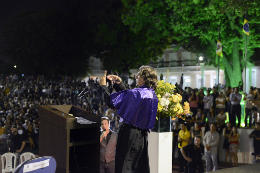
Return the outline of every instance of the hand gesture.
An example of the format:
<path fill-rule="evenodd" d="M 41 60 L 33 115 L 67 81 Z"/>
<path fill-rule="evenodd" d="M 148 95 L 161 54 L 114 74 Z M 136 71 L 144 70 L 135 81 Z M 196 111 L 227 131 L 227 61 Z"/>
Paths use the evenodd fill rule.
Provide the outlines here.
<path fill-rule="evenodd" d="M 103 86 L 101 85 L 106 85 L 106 77 L 107 71 L 105 71 L 104 76 L 101 76 L 100 79 L 100 85 Z"/>
<path fill-rule="evenodd" d="M 119 84 L 122 80 L 121 78 L 115 75 L 109 75 L 108 74 L 107 79 L 112 80 L 110 81 L 117 83 L 115 84 Z"/>
<path fill-rule="evenodd" d="M 186 159 L 188 162 L 192 162 L 192 159 L 188 157 Z"/>

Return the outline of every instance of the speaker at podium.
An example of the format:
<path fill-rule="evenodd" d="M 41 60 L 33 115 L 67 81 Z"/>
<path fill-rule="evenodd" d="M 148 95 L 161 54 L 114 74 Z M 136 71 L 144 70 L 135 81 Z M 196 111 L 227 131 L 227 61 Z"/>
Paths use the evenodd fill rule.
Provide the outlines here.
<path fill-rule="evenodd" d="M 56 173 L 76 173 L 80 172 L 95 173 L 99 172 L 100 144 L 100 132 L 101 118 L 82 109 L 72 105 L 45 105 L 39 107 L 40 124 L 39 143 L 39 156 L 53 156 L 56 160 L 57 164 L 57 168 Z"/>

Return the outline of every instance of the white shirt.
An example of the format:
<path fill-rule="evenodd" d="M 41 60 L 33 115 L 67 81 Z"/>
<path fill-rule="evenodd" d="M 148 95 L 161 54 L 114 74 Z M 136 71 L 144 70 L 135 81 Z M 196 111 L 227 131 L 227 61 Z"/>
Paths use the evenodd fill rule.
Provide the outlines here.
<path fill-rule="evenodd" d="M 222 98 L 218 97 L 217 96 L 216 101 L 223 102 L 224 102 L 225 98 L 223 96 Z M 216 104 L 216 108 L 225 108 L 225 104 Z"/>

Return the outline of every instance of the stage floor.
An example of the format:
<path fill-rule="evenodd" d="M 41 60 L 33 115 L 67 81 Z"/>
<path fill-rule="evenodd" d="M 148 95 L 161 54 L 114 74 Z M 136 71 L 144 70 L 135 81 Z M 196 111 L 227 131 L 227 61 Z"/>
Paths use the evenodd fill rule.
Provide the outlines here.
<path fill-rule="evenodd" d="M 241 166 L 245 167 L 243 166 L 257 165 L 255 164 L 248 164 L 238 163 L 238 166 L 236 167 L 232 167 L 232 165 L 228 163 L 223 162 L 219 162 L 218 166 L 219 170 L 217 171 L 222 171 L 222 173 L 244 173 L 244 172 L 240 172 L 238 171 L 241 167 Z M 173 163 L 172 169 L 172 173 L 178 173 L 179 168 L 179 164 L 178 159 L 175 159 Z M 259 173 L 260 168 L 260 164 L 258 164 L 258 172 L 256 173 Z M 204 170 L 206 170 L 205 167 L 205 161 L 204 164 Z M 246 173 L 250 173 L 248 172 L 252 173 L 249 171 L 245 172 Z M 232 172 L 228 171 L 231 170 L 232 170 Z M 254 170 L 253 167 L 252 170 Z M 255 173 L 255 172 L 251 172 L 253 173 Z M 233 171 L 234 168 L 234 172 Z M 227 169 L 228 168 L 230 169 Z"/>

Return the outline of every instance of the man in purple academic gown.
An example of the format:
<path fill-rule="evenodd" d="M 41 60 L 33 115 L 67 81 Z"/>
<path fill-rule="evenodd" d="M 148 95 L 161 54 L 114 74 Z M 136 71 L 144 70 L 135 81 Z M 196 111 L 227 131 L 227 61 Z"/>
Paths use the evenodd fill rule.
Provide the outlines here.
<path fill-rule="evenodd" d="M 136 76 L 138 88 L 126 90 L 124 85 L 120 77 L 113 75 L 106 76 L 106 74 L 100 78 L 100 83 L 104 89 L 107 96 L 107 100 L 108 106 L 112 107 L 117 109 L 117 114 L 123 119 L 123 123 L 119 128 L 118 134 L 118 138 L 116 148 L 115 169 L 115 173 L 150 173 L 149 164 L 148 153 L 146 137 L 149 130 L 153 128 L 156 117 L 158 103 L 158 99 L 154 91 L 157 86 L 157 76 L 156 72 L 152 67 L 146 66 L 142 66 L 139 70 L 138 75 Z M 110 80 L 114 83 L 114 88 L 117 92 L 112 94 L 111 95 L 106 87 L 106 78 Z"/>

